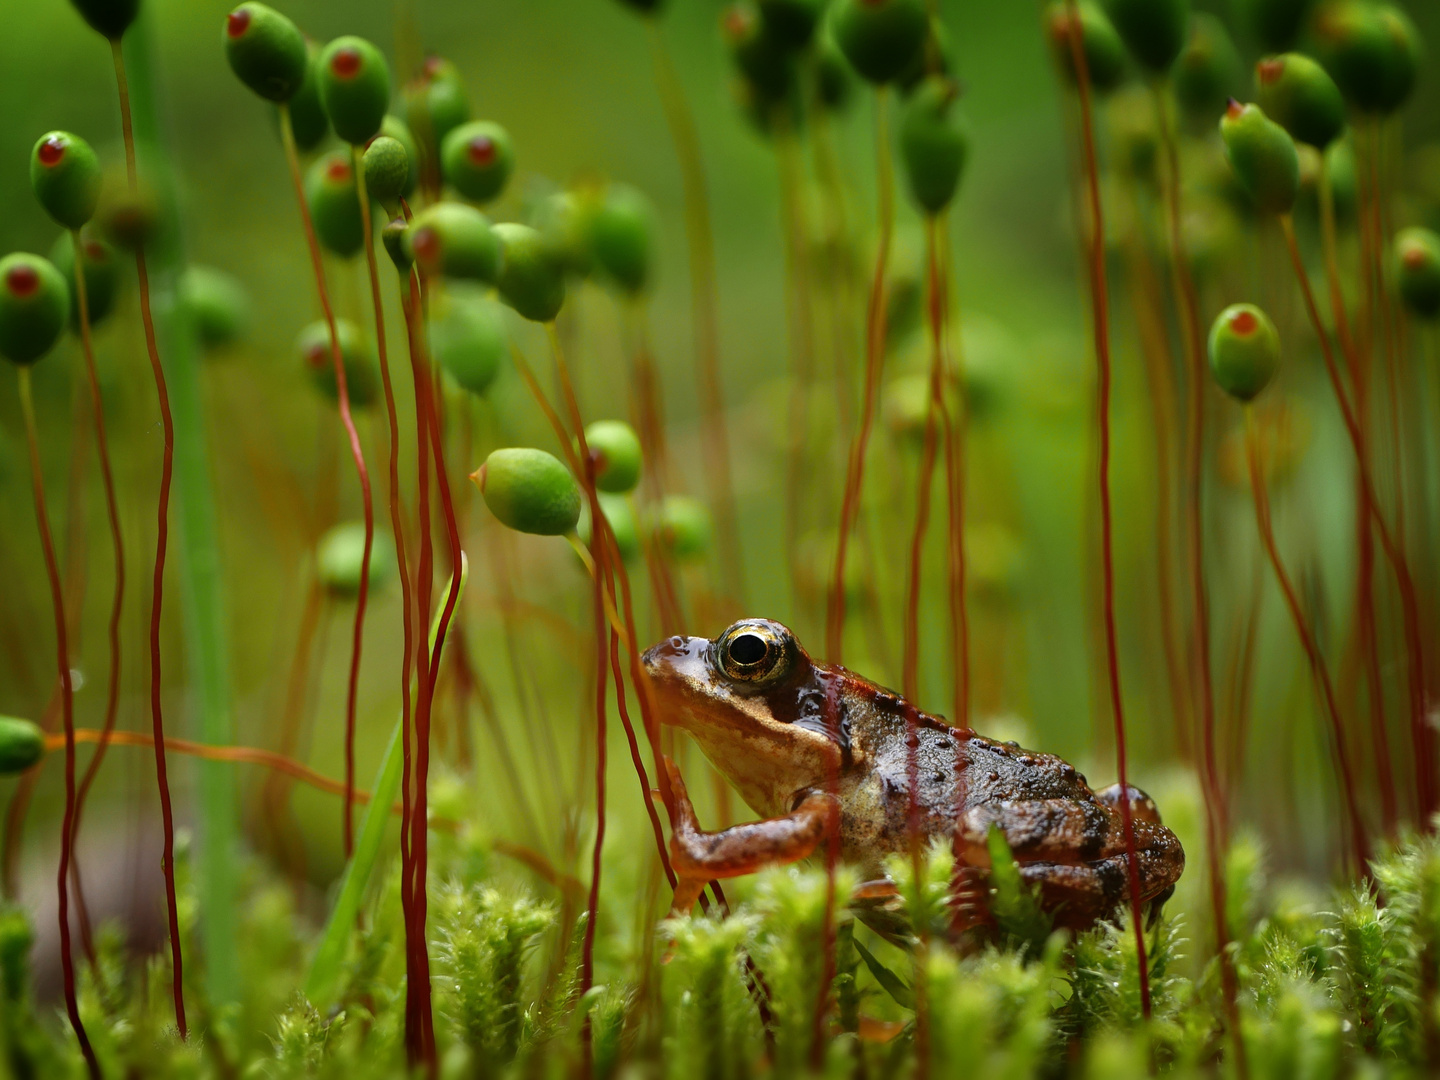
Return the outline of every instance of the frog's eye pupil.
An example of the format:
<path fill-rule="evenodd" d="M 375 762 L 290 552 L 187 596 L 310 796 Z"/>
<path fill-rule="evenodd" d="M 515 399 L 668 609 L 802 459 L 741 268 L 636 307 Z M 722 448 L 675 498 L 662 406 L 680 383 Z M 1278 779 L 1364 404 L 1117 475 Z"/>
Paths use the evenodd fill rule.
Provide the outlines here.
<path fill-rule="evenodd" d="M 750 633 L 745 633 L 738 636 L 731 641 L 729 650 L 731 658 L 737 665 L 748 666 L 760 663 L 766 656 L 768 649 L 766 642 L 758 635 Z"/>

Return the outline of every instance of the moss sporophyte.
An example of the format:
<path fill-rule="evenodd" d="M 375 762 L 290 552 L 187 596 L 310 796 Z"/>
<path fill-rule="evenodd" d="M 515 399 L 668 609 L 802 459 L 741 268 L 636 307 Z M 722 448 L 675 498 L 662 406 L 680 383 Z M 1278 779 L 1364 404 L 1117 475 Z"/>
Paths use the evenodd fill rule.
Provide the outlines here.
<path fill-rule="evenodd" d="M 15 14 L 10 34 L 77 87 L 107 45 L 118 114 L 70 113 L 64 97 L 17 94 L 10 245 L 38 249 L 0 254 L 0 352 L 16 373 L 0 493 L 18 526 L 0 537 L 9 576 L 0 615 L 0 1073 L 22 1076 L 675 1075 L 1329 1076 L 1433 1072 L 1440 871 L 1433 639 L 1440 346 L 1440 154 L 1418 119 L 1435 105 L 1426 10 L 1370 0 L 1057 0 L 964 18 L 928 0 L 738 0 L 704 19 L 658 0 L 526 8 L 484 27 L 450 0 L 386 26 L 298 25 L 289 12 L 248 0 L 197 29 L 137 0 L 74 0 L 68 21 Z"/>

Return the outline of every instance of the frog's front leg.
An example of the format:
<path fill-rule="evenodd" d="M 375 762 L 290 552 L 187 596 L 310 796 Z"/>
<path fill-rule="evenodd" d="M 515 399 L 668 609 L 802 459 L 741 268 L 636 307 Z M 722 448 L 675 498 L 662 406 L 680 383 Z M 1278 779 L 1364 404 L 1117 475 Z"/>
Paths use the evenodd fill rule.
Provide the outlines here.
<path fill-rule="evenodd" d="M 839 823 L 839 801 L 835 796 L 820 792 L 808 792 L 788 815 L 735 826 L 714 833 L 701 830 L 681 776 L 672 760 L 663 759 L 675 797 L 670 846 L 672 866 L 678 878 L 672 914 L 685 913 L 695 904 L 707 881 L 750 874 L 772 865 L 790 863 L 810 855 Z"/>

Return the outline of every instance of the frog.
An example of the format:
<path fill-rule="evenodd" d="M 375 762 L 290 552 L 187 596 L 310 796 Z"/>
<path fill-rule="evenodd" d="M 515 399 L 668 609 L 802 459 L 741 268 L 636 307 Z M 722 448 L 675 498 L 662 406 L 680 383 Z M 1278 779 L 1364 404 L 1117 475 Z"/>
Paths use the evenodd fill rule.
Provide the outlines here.
<path fill-rule="evenodd" d="M 986 921 L 984 880 L 990 866 L 989 832 L 1000 830 L 1024 879 L 1056 926 L 1078 931 L 1115 917 L 1131 899 L 1125 794 L 1128 798 L 1139 901 L 1155 919 L 1185 868 L 1181 841 L 1163 824 L 1155 801 L 1135 786 L 1092 789 L 1083 774 L 1063 758 L 983 736 L 968 727 L 956 727 L 845 667 L 813 661 L 789 627 L 772 619 L 752 618 L 736 622 L 715 638 L 674 635 L 642 654 L 653 704 L 661 721 L 686 731 L 759 819 L 710 832 L 701 829 L 680 772 L 668 756 L 663 763 L 670 784 L 671 864 L 677 878 L 674 912 L 689 911 L 709 881 L 749 875 L 767 867 L 801 861 L 837 841 L 837 856 L 869 879 L 860 891 L 873 897 L 895 894 L 883 870 L 886 857 L 912 850 L 912 840 L 949 840 L 970 896 L 968 926 Z"/>

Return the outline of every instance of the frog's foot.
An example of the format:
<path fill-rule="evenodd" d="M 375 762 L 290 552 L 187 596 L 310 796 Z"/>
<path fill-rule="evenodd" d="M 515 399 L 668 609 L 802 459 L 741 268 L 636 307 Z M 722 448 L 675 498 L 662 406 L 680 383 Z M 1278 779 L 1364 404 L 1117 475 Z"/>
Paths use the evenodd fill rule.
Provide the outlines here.
<path fill-rule="evenodd" d="M 806 792 L 789 815 L 735 826 L 716 832 L 701 831 L 681 775 L 672 760 L 667 757 L 663 760 L 675 795 L 670 846 L 672 866 L 678 878 L 672 914 L 686 913 L 698 899 L 707 881 L 748 875 L 766 867 L 793 862 L 810 855 L 831 832 L 839 827 L 839 801 L 834 795 L 818 792 Z"/>

